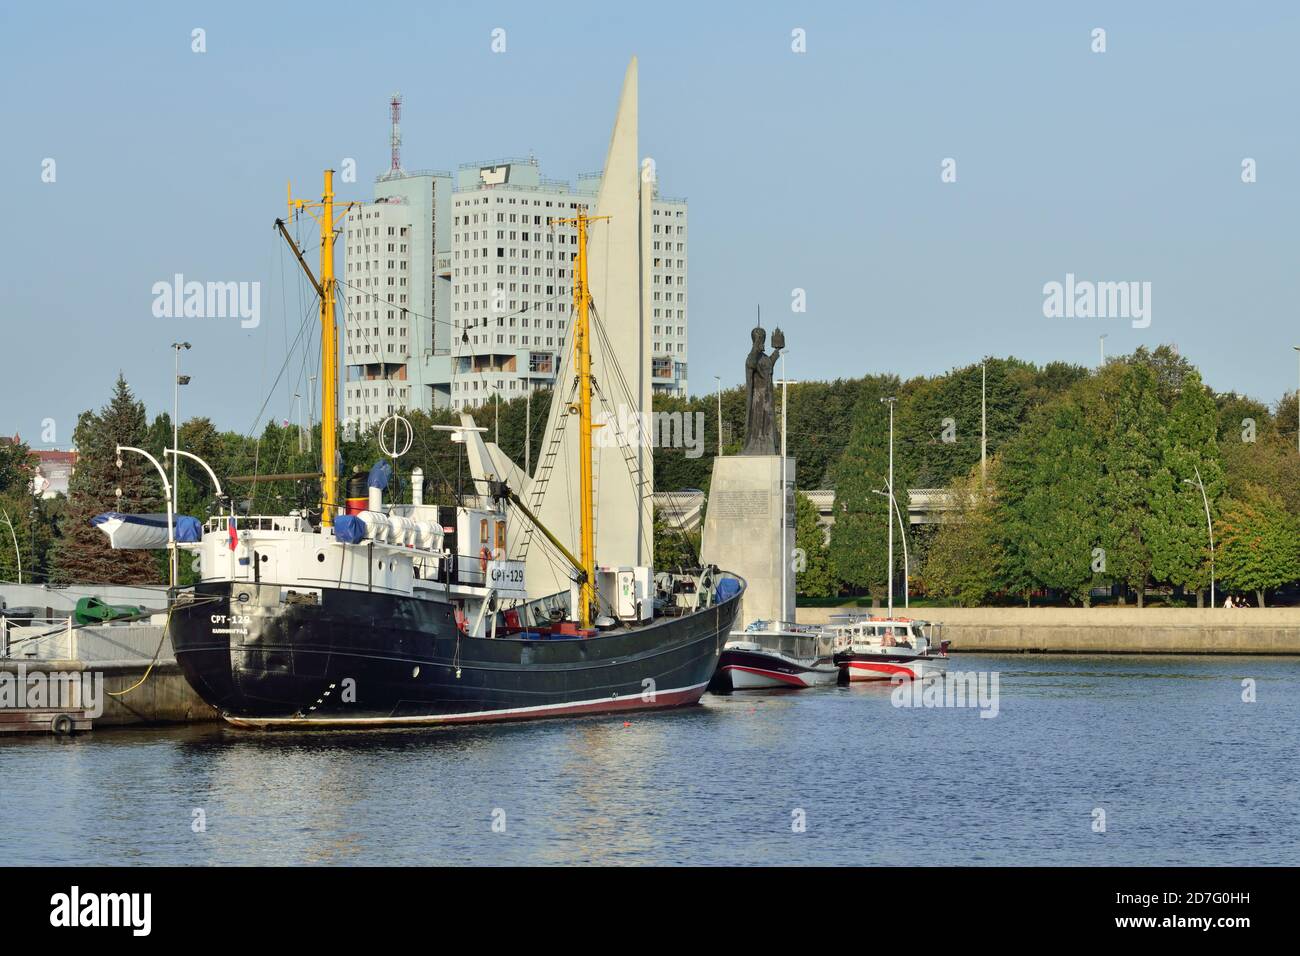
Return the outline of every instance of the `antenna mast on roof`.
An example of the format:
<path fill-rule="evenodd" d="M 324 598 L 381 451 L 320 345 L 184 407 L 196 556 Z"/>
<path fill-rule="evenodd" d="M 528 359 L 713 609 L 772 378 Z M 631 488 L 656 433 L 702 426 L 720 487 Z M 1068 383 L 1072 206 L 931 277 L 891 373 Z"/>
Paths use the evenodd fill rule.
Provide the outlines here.
<path fill-rule="evenodd" d="M 400 159 L 401 136 L 400 127 L 400 118 L 402 98 L 400 92 L 395 92 L 390 101 L 391 129 L 390 143 L 391 151 L 391 165 L 390 174 L 400 174 L 402 171 Z"/>

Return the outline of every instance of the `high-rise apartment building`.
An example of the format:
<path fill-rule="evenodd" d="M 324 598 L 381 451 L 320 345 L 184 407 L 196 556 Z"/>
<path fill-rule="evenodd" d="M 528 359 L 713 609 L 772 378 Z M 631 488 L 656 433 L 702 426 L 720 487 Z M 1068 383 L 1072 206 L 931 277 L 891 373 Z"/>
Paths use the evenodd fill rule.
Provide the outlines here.
<path fill-rule="evenodd" d="M 350 211 L 344 223 L 344 420 L 367 428 L 404 409 L 465 408 L 523 395 L 527 390 L 553 386 L 571 328 L 572 276 L 576 237 L 573 228 L 549 223 L 594 202 L 601 175 L 580 176 L 576 185 L 542 178 L 536 159 L 464 164 L 456 173 L 391 171 L 377 179 L 374 200 Z M 645 320 L 652 324 L 651 379 L 654 391 L 685 395 L 687 387 L 687 203 L 656 196 L 652 203 L 652 310 Z M 591 242 L 600 242 L 598 225 L 592 232 Z"/>

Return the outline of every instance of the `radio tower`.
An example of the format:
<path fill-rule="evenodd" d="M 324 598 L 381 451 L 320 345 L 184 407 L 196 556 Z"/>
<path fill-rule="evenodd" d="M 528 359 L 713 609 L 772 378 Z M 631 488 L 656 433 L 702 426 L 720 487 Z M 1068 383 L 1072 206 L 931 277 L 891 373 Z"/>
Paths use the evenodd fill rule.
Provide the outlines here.
<path fill-rule="evenodd" d="M 400 157 L 401 136 L 400 127 L 400 117 L 402 98 L 400 92 L 395 92 L 390 100 L 391 130 L 390 142 L 391 150 L 391 163 L 390 176 L 399 176 L 402 172 Z"/>

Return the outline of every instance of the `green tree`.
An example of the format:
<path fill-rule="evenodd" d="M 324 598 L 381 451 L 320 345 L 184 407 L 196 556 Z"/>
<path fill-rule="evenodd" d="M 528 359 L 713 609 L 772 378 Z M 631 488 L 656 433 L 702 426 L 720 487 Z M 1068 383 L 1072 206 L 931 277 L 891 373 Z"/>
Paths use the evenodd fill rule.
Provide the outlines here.
<path fill-rule="evenodd" d="M 1139 607 L 1144 605 L 1146 588 L 1154 563 L 1149 535 L 1152 524 L 1150 488 L 1161 463 L 1161 451 L 1165 438 L 1163 427 L 1164 414 L 1157 371 L 1144 361 L 1110 365 L 1102 372 L 1091 417 L 1094 430 L 1099 435 L 1103 472 L 1099 488 L 1103 546 L 1107 575 L 1136 589 Z"/>
<path fill-rule="evenodd" d="M 656 572 L 661 571 L 683 572 L 699 566 L 699 553 L 701 534 L 699 528 L 689 533 L 671 525 L 660 515 L 656 513 L 654 525 L 654 563 Z"/>
<path fill-rule="evenodd" d="M 78 464 L 70 482 L 66 516 L 61 522 L 53 559 L 53 580 L 64 583 L 146 584 L 162 582 L 159 563 L 153 552 L 138 550 L 111 550 L 107 537 L 90 523 L 94 515 L 114 510 L 130 513 L 158 513 L 164 509 L 160 485 L 153 467 L 138 454 L 122 454 L 118 469 L 117 445 L 140 447 L 147 435 L 144 404 L 135 400 L 123 376 L 118 376 L 110 402 L 97 413 L 82 412 L 73 437 L 79 452 Z"/>
<path fill-rule="evenodd" d="M 871 589 L 878 593 L 887 585 L 886 544 L 892 517 L 887 497 L 874 492 L 886 489 L 888 479 L 889 407 L 880 399 L 898 394 L 900 384 L 896 378 L 881 376 L 865 381 L 855 413 L 853 429 L 833 473 L 835 481 L 835 522 L 832 529 L 830 547 L 831 559 L 838 575 L 850 587 Z M 895 484 L 901 507 L 906 507 L 906 489 L 913 485 L 903 458 L 895 452 Z M 897 577 L 902 569 L 902 547 L 896 542 L 893 574 Z"/>
<path fill-rule="evenodd" d="M 1055 589 L 1074 602 L 1090 604 L 1090 589 L 1099 580 L 1094 569 L 1102 531 L 1097 502 L 1103 472 L 1098 439 L 1073 391 L 1036 411 L 1021 434 L 1006 447 L 999 465 L 999 492 L 994 501 L 994 540 L 998 542 L 1002 563 L 1002 582 L 1005 590 L 1026 595 L 1040 586 Z"/>
<path fill-rule="evenodd" d="M 951 480 L 965 476 L 981 458 L 982 390 L 987 414 L 987 447 L 992 454 L 1018 432 L 1023 422 L 1026 404 L 1023 388 L 1009 360 L 990 359 L 915 384 L 900 412 L 899 443 L 920 488 L 944 487 Z"/>
<path fill-rule="evenodd" d="M 795 565 L 796 596 L 818 598 L 829 597 L 838 593 L 839 587 L 832 565 L 826 535 L 818 520 L 818 511 L 810 499 L 803 493 L 795 492 L 795 534 L 796 548 L 800 554 Z"/>
<path fill-rule="evenodd" d="M 1148 480 L 1147 497 L 1150 504 L 1143 533 L 1151 551 L 1151 572 L 1154 579 L 1197 592 L 1198 607 L 1203 603 L 1202 589 L 1208 586 L 1210 577 L 1208 531 L 1204 507 L 1207 498 L 1212 512 L 1224 486 L 1217 448 L 1218 417 L 1213 398 L 1195 371 L 1190 371 L 1183 377 L 1181 389 L 1159 432 L 1159 464 Z M 1205 498 L 1200 493 L 1204 484 Z"/>
<path fill-rule="evenodd" d="M 30 448 L 16 437 L 11 441 L 0 437 L 0 493 L 29 486 L 34 472 Z"/>
<path fill-rule="evenodd" d="M 977 464 L 968 475 L 953 481 L 949 487 L 954 499 L 954 509 L 943 514 L 927 553 L 922 576 L 926 591 L 936 596 L 954 600 L 962 606 L 974 607 L 983 604 L 1001 588 L 1003 567 L 1002 543 L 997 532 L 996 490 L 998 479 L 998 462 L 994 458 L 986 478 L 981 475 Z"/>
<path fill-rule="evenodd" d="M 1255 591 L 1259 607 L 1265 607 L 1265 591 L 1300 579 L 1300 522 L 1287 512 L 1280 498 L 1258 485 L 1249 486 L 1244 498 L 1229 501 L 1216 527 L 1218 548 L 1217 572 L 1230 590 Z"/>

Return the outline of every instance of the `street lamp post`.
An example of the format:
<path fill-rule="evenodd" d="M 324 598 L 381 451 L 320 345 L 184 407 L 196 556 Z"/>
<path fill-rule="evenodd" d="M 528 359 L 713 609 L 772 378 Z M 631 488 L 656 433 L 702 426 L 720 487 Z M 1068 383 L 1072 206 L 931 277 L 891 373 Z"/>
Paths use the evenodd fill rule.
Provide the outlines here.
<path fill-rule="evenodd" d="M 981 448 L 980 452 L 981 476 L 982 481 L 986 478 L 987 430 L 986 397 L 986 360 L 981 366 Z M 890 493 L 894 494 L 891 486 Z"/>
<path fill-rule="evenodd" d="M 721 393 L 720 376 L 715 375 L 717 402 L 717 454 L 720 458 L 722 454 L 722 416 Z"/>
<path fill-rule="evenodd" d="M 879 399 L 883 403 L 889 404 L 889 474 L 888 485 L 891 495 L 894 485 L 894 406 L 897 398 L 891 396 Z M 887 525 L 889 530 L 888 541 L 888 564 L 887 568 L 888 588 L 888 614 L 891 619 L 893 615 L 893 521 L 889 520 L 887 515 Z"/>
<path fill-rule="evenodd" d="M 789 561 L 787 545 L 789 516 L 788 511 L 789 492 L 787 486 L 787 433 L 788 385 L 797 383 L 789 380 L 785 375 L 785 355 L 784 350 L 781 355 L 781 380 L 777 383 L 782 386 L 781 474 L 782 513 L 781 528 L 781 602 L 782 616 L 786 614 L 789 599 L 788 588 Z M 790 615 L 791 619 L 796 615 Z"/>
<path fill-rule="evenodd" d="M 171 587 L 176 587 L 176 570 L 175 523 L 172 502 L 173 490 L 168 480 L 166 471 L 153 456 L 146 451 L 136 447 L 116 445 L 118 467 L 121 468 L 121 456 L 123 452 L 130 452 L 141 455 L 154 465 L 160 476 L 163 485 L 167 510 L 167 521 L 168 547 L 172 554 L 171 567 Z"/>
<path fill-rule="evenodd" d="M 503 383 L 499 381 L 492 384 L 495 399 L 494 406 L 494 443 L 500 448 L 499 426 L 500 391 Z"/>
<path fill-rule="evenodd" d="M 179 372 L 179 352 L 191 349 L 191 342 L 172 342 L 174 354 L 174 398 L 173 421 L 173 448 L 178 448 L 179 406 L 179 388 L 190 381 L 189 376 L 181 376 Z M 174 456 L 170 499 L 171 511 L 173 516 L 178 509 L 178 502 L 175 498 L 178 494 L 178 466 L 179 456 Z M 171 571 L 172 585 L 175 586 L 178 578 L 177 553 L 173 546 L 171 556 Z"/>
<path fill-rule="evenodd" d="M 891 489 L 887 492 L 874 489 L 872 493 L 888 497 L 891 505 L 892 517 L 896 517 L 898 522 L 900 538 L 903 545 L 905 572 L 905 588 L 904 599 L 905 609 L 910 608 L 910 560 L 908 554 L 907 538 L 900 509 Z"/>
<path fill-rule="evenodd" d="M 1298 388 L 1297 393 L 1297 448 L 1300 452 L 1300 388 Z M 1293 350 L 1294 350 L 1300 353 L 1300 346 L 1293 346 Z"/>
<path fill-rule="evenodd" d="M 1196 484 L 1200 489 L 1204 503 L 1210 547 L 1211 593 L 1211 607 L 1216 607 L 1217 601 L 1215 583 L 1215 567 L 1214 563 L 1215 553 L 1212 524 L 1208 500 L 1198 467 L 1194 466 L 1196 477 Z M 1182 479 L 1185 484 L 1192 484 L 1191 479 Z"/>

